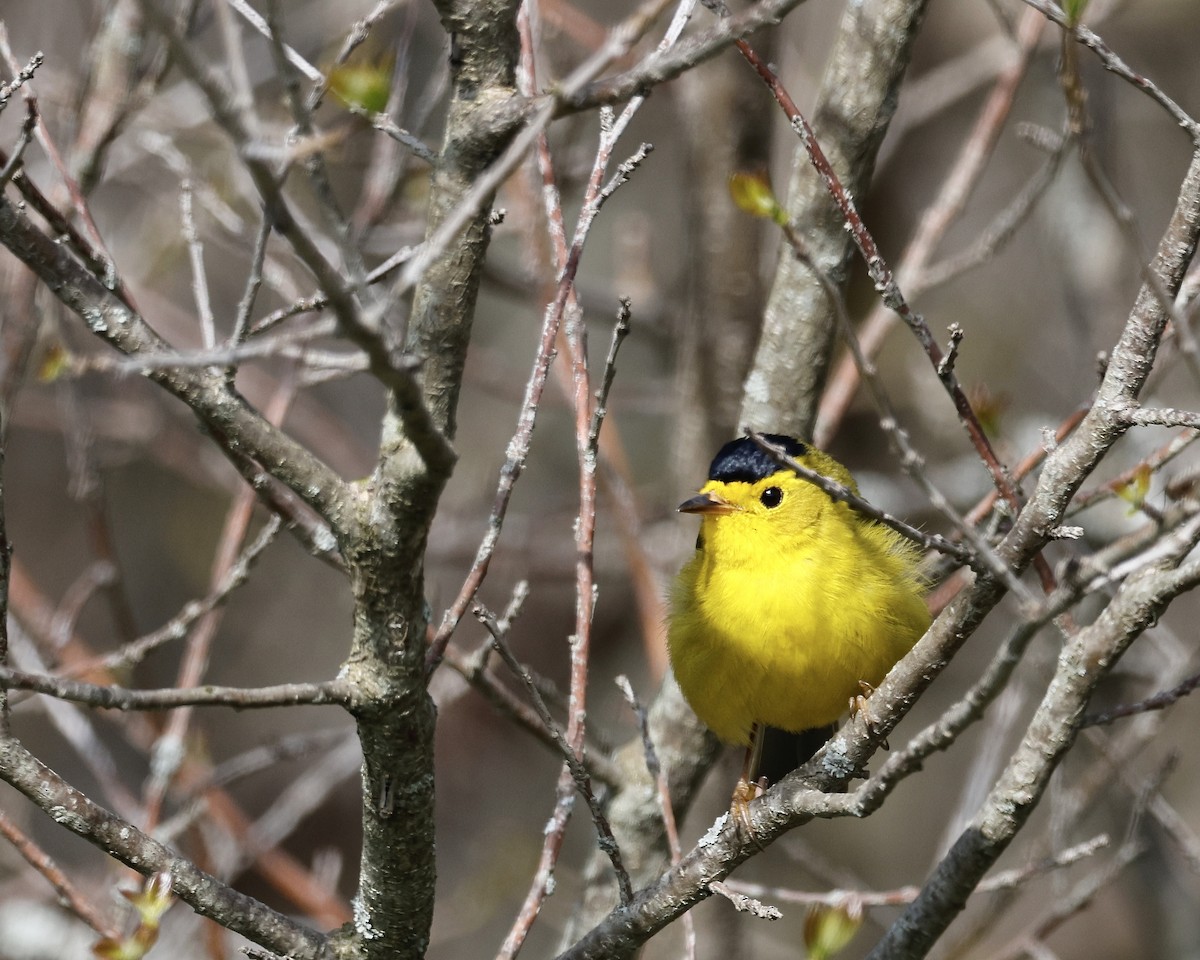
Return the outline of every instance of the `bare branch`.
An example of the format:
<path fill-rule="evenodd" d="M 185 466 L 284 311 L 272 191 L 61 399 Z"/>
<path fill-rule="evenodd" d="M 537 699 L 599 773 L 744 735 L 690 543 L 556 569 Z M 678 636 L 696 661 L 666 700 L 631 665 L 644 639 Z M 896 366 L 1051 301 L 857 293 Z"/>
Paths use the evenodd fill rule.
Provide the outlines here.
<path fill-rule="evenodd" d="M 998 77 L 971 131 L 960 149 L 953 166 L 943 181 L 937 197 L 926 209 L 900 258 L 897 273 L 900 284 L 912 294 L 933 285 L 922 277 L 937 245 L 964 208 L 994 150 L 1004 123 L 1010 112 L 1017 88 L 1027 71 L 1043 27 L 1041 18 L 1028 13 L 1019 26 L 1015 59 Z M 846 412 L 857 387 L 857 365 L 853 357 L 847 357 L 839 364 L 822 399 L 813 433 L 814 442 L 821 448 L 829 443 Z M 882 302 L 876 305 L 863 325 L 859 335 L 864 355 L 869 358 L 877 354 L 897 315 Z M 1019 195 L 1022 211 L 1028 211 L 1058 168 L 1056 164 L 1044 168 L 1050 175 L 1042 177 L 1039 190 L 1032 186 Z M 994 235 L 991 242 L 976 255 L 982 257 L 992 253 L 1020 221 L 1021 213 L 1014 213 L 1006 219 L 1009 230 Z M 965 269 L 965 263 L 955 269 Z"/>
<path fill-rule="evenodd" d="M 116 928 L 83 893 L 54 860 L 10 819 L 8 815 L 0 810 L 0 833 L 32 868 L 46 880 L 54 890 L 58 897 L 72 912 L 101 936 L 115 938 L 118 932 Z"/>
<path fill-rule="evenodd" d="M 1165 709 L 1191 693 L 1200 685 L 1200 674 L 1195 674 L 1169 689 L 1132 703 L 1124 704 L 1099 712 L 1086 714 L 1080 721 L 1080 727 L 1108 725 L 1120 719 L 1144 713 L 1149 711 Z"/>
<path fill-rule="evenodd" d="M 509 647 L 504 632 L 494 617 L 481 606 L 476 605 L 476 616 L 491 634 L 495 648 L 508 667 L 523 683 L 543 723 L 553 736 L 577 789 L 587 802 L 598 833 L 601 848 L 610 858 L 621 891 L 622 903 L 628 903 L 632 896 L 632 887 L 617 844 L 591 785 L 588 772 L 578 755 L 579 748 L 572 744 L 554 719 L 527 669 L 522 666 Z"/>
<path fill-rule="evenodd" d="M 997 488 L 1015 511 L 1020 508 L 1017 493 L 998 458 L 951 365 L 943 365 L 944 354 L 922 316 L 911 309 L 900 289 L 895 276 L 881 254 L 858 212 L 854 201 L 834 170 L 817 140 L 812 128 L 797 107 L 772 68 L 761 59 L 744 40 L 738 40 L 735 45 L 771 90 L 791 122 L 814 167 L 843 215 L 845 222 L 881 298 L 909 327 L 926 353 L 940 381 L 952 400 L 960 420 Z"/>
<path fill-rule="evenodd" d="M 216 920 L 253 941 L 296 960 L 330 960 L 331 954 L 324 936 L 232 888 L 200 870 L 191 860 L 177 855 L 129 822 L 114 816 L 67 783 L 12 738 L 0 738 L 0 776 L 54 820 L 146 877 L 166 870 L 170 875 L 172 891 L 201 915 Z"/>
<path fill-rule="evenodd" d="M 17 71 L 12 81 L 6 83 L 0 82 L 0 113 L 4 110 L 12 96 L 23 86 L 31 80 L 44 61 L 44 54 L 39 50 L 30 59 L 24 67 Z"/>
<path fill-rule="evenodd" d="M 134 690 L 115 685 L 97 685 L 53 676 L 32 674 L 6 667 L 0 667 L 0 688 L 8 690 L 26 690 L 105 709 L 128 710 L 169 710 L 192 706 L 223 706 L 239 709 L 278 707 L 302 704 L 347 706 L 353 702 L 353 689 L 342 681 L 334 680 L 321 683 L 298 683 L 259 688 L 242 688 L 211 685 L 189 688 L 178 687 L 153 690 Z"/>
<path fill-rule="evenodd" d="M 836 502 L 844 502 L 857 512 L 890 528 L 920 546 L 943 553 L 968 566 L 976 567 L 983 562 L 970 550 L 939 535 L 926 533 L 876 507 L 846 486 L 804 466 L 788 455 L 783 448 L 770 442 L 759 432 L 746 428 L 746 435 L 780 464 L 823 491 Z"/>
<path fill-rule="evenodd" d="M 920 887 L 912 886 L 883 891 L 861 890 L 835 890 L 824 892 L 811 892 L 732 880 L 722 885 L 733 893 L 805 905 L 818 904 L 836 908 L 851 901 L 863 907 L 904 905 L 911 902 L 919 893 Z M 1024 887 L 1031 879 L 1069 867 L 1094 856 L 1111 844 L 1108 834 L 1099 834 L 1089 840 L 1070 846 L 1059 853 L 1019 867 L 993 874 L 983 880 L 978 887 L 979 892 L 1005 891 Z"/>
<path fill-rule="evenodd" d="M 1060 656 L 1057 672 L 1020 745 L 983 806 L 940 863 L 916 899 L 869 955 L 875 960 L 908 955 L 935 941 L 962 908 L 964 891 L 971 891 L 1020 829 L 1038 801 L 1057 765 L 1075 740 L 1084 707 L 1093 690 L 1132 641 L 1152 622 L 1175 595 L 1200 583 L 1200 563 L 1192 562 L 1173 569 L 1168 565 L 1188 552 L 1200 536 L 1200 527 L 1193 526 L 1193 533 L 1166 563 L 1131 576 L 1098 619 L 1071 638 Z"/>
<path fill-rule="evenodd" d="M 214 436 L 225 446 L 233 443 L 243 455 L 252 456 L 322 515 L 341 534 L 353 525 L 348 486 L 311 452 L 274 427 L 228 390 L 223 376 L 204 371 L 153 370 L 148 377 L 188 404 L 209 426 Z M 138 313 L 125 304 L 73 258 L 70 252 L 52 241 L 4 197 L 0 196 L 0 240 L 40 276 L 66 306 L 83 318 L 93 332 L 126 354 L 165 353 L 169 348 Z"/>
<path fill-rule="evenodd" d="M 1061 8 L 1049 0 L 1023 0 L 1029 5 L 1068 31 L 1077 42 L 1089 48 L 1097 55 L 1105 69 L 1130 82 L 1135 88 L 1140 89 L 1166 110 L 1171 117 L 1191 138 L 1195 146 L 1200 147 L 1200 124 L 1154 84 L 1151 80 L 1131 69 L 1106 45 L 1102 39 L 1082 24 L 1071 24 Z"/>

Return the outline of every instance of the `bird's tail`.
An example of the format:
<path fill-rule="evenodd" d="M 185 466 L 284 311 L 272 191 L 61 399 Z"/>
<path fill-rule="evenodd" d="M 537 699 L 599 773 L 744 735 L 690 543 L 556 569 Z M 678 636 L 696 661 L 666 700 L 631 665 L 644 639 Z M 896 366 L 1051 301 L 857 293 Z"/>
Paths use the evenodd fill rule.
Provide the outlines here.
<path fill-rule="evenodd" d="M 814 728 L 793 733 L 769 726 L 765 728 L 762 756 L 758 772 L 760 776 L 765 776 L 769 784 L 774 784 L 813 756 L 837 730 L 836 723 L 825 727 Z"/>

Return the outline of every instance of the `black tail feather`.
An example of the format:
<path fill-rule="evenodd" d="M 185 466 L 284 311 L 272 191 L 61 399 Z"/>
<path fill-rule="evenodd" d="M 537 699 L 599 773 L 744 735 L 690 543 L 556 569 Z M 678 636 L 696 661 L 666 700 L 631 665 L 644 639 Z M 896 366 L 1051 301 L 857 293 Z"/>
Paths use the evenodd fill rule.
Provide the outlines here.
<path fill-rule="evenodd" d="M 764 739 L 763 750 L 758 772 L 759 776 L 765 776 L 769 784 L 774 784 L 813 756 L 837 730 L 836 725 L 810 729 L 794 733 L 767 726 L 763 732 Z"/>

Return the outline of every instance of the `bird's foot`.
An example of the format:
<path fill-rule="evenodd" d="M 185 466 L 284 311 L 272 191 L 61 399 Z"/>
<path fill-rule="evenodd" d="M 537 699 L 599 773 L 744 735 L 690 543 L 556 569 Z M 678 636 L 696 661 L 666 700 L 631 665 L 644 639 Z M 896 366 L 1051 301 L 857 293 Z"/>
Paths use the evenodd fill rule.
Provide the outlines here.
<path fill-rule="evenodd" d="M 850 698 L 849 703 L 851 717 L 862 715 L 868 731 L 873 736 L 877 733 L 878 722 L 870 709 L 869 698 L 874 692 L 874 687 L 865 681 L 859 680 L 859 686 L 862 692 Z M 890 749 L 887 739 L 882 739 L 880 744 L 884 750 Z"/>
<path fill-rule="evenodd" d="M 764 793 L 768 784 L 765 776 L 754 782 L 750 782 L 744 777 L 739 777 L 731 799 L 730 814 L 738 826 L 739 832 L 744 834 L 757 844 L 750 815 L 749 804 Z"/>

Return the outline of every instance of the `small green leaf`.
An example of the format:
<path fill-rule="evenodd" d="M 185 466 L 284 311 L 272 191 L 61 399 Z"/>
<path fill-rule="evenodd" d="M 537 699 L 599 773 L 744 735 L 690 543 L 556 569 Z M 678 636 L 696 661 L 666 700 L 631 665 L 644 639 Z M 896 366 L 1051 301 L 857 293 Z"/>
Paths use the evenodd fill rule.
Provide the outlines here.
<path fill-rule="evenodd" d="M 804 926 L 804 937 L 808 960 L 827 960 L 843 950 L 855 936 L 863 921 L 863 912 L 860 904 L 849 901 L 838 906 L 815 905 L 808 911 Z"/>
<path fill-rule="evenodd" d="M 60 342 L 55 342 L 49 346 L 37 368 L 36 378 L 43 383 L 49 383 L 55 381 L 70 368 L 72 360 L 71 355 Z"/>
<path fill-rule="evenodd" d="M 1115 488 L 1117 495 L 1130 504 L 1129 514 L 1133 515 L 1141 509 L 1150 490 L 1152 472 L 1149 464 L 1143 463 L 1138 466 L 1129 480 Z"/>
<path fill-rule="evenodd" d="M 770 219 L 781 225 L 787 222 L 787 215 L 773 193 L 767 174 L 763 172 L 734 172 L 729 179 L 729 191 L 736 205 L 742 210 L 754 216 Z"/>
<path fill-rule="evenodd" d="M 1010 404 L 1010 400 L 1006 395 L 994 393 L 984 384 L 978 383 L 967 389 L 968 399 L 982 428 L 989 439 L 995 439 L 1001 432 L 1004 416 Z"/>
<path fill-rule="evenodd" d="M 361 109 L 371 113 L 379 113 L 385 110 L 389 99 L 393 66 L 390 61 L 362 64 L 344 64 L 336 67 L 328 74 L 329 86 L 332 93 L 348 106 Z"/>

